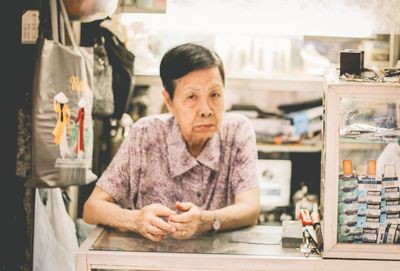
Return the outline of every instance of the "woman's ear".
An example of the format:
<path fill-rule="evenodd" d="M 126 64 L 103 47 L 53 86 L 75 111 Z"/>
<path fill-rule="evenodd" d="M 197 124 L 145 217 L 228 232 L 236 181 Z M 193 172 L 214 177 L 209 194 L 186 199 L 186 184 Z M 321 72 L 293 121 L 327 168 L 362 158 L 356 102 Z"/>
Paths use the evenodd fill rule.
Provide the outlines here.
<path fill-rule="evenodd" d="M 174 114 L 174 112 L 172 104 L 172 100 L 171 100 L 168 92 L 164 90 L 163 89 L 162 93 L 164 100 L 166 106 L 168 110 L 171 114 Z"/>

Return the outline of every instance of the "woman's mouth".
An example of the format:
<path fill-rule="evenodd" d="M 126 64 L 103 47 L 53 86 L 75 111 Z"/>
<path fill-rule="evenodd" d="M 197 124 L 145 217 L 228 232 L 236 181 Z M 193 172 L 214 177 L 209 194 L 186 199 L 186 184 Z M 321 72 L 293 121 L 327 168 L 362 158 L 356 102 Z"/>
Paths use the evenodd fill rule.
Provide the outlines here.
<path fill-rule="evenodd" d="M 200 124 L 202 125 L 197 125 L 196 124 L 195 129 L 200 130 L 207 130 L 212 129 L 216 126 L 213 124 Z"/>

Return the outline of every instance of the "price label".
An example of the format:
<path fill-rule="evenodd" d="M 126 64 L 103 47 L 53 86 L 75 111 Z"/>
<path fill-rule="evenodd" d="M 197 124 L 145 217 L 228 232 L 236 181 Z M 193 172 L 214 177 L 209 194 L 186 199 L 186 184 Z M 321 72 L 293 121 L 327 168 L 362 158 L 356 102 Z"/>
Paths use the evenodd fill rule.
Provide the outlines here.
<path fill-rule="evenodd" d="M 37 10 L 28 10 L 22 15 L 21 32 L 21 43 L 24 44 L 35 44 L 38 37 L 39 29 L 39 11 Z"/>

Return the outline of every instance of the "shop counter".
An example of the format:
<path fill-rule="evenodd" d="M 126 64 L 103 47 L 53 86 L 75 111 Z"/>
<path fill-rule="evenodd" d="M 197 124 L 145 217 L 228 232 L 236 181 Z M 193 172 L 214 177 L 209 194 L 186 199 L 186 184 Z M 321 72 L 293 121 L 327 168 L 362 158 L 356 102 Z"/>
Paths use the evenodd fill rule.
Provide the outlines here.
<path fill-rule="evenodd" d="M 353 271 L 400 270 L 400 261 L 353 260 L 335 259 L 324 259 L 320 256 L 312 255 L 308 257 L 297 248 L 281 248 L 281 226 L 265 226 L 259 225 L 257 226 L 231 231 L 203 234 L 189 240 L 178 240 L 168 237 L 160 242 L 154 242 L 134 233 L 123 233 L 110 228 L 96 227 L 82 244 L 76 254 L 76 271 L 103 270 L 126 270 L 189 271 L 222 270 L 226 271 L 253 270 L 294 270 L 298 271 L 325 270 L 344 270 Z"/>

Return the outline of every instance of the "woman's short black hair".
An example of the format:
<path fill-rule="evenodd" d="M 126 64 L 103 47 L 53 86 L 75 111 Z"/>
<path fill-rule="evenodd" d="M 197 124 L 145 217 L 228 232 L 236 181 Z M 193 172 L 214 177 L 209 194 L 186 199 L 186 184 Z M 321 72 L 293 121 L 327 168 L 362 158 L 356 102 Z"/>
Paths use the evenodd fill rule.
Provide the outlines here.
<path fill-rule="evenodd" d="M 186 43 L 177 46 L 167 51 L 162 58 L 160 65 L 160 76 L 164 87 L 172 100 L 174 96 L 174 88 L 175 90 L 174 80 L 178 79 L 191 72 L 197 70 L 208 68 L 218 67 L 222 80 L 223 84 L 225 84 L 225 76 L 223 64 L 219 56 L 214 52 L 204 46 L 192 43 Z"/>

